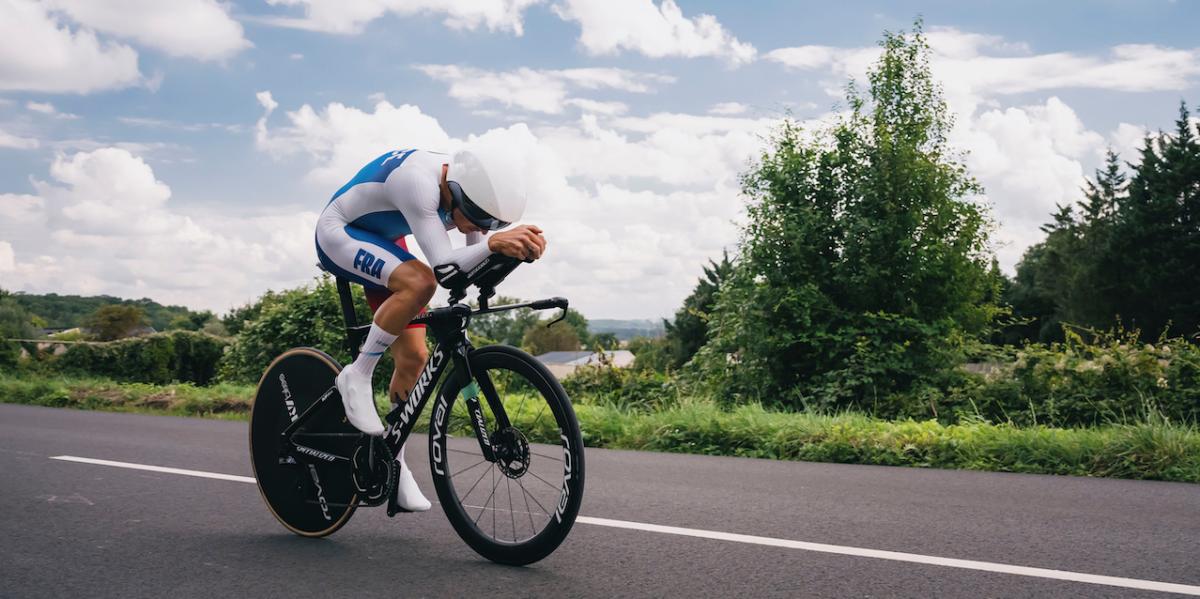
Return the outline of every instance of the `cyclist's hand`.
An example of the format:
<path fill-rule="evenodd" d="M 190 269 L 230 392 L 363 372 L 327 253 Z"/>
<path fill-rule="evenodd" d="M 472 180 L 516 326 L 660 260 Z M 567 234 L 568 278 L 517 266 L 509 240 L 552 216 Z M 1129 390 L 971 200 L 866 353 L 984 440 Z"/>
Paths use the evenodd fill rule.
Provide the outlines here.
<path fill-rule="evenodd" d="M 535 260 L 541 257 L 545 250 L 546 242 L 539 227 L 532 225 L 520 225 L 511 230 L 492 234 L 488 239 L 488 246 L 491 251 L 509 256 L 514 258 Z"/>

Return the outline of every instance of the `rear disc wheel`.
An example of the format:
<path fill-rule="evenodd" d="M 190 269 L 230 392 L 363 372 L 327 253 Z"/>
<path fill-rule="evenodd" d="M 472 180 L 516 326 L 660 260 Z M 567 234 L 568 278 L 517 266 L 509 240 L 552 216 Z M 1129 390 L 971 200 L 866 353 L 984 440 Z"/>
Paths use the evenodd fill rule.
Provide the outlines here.
<path fill-rule="evenodd" d="M 260 493 L 274 517 L 292 532 L 309 538 L 330 535 L 344 525 L 353 514 L 358 503 L 349 461 L 306 463 L 286 456 L 282 432 L 333 386 L 340 367 L 334 359 L 321 351 L 310 348 L 296 348 L 283 353 L 270 364 L 259 383 L 250 416 L 250 446 L 253 470 Z M 346 421 L 340 400 L 335 391 L 321 412 L 313 415 L 294 436 L 296 441 L 317 450 L 340 456 L 350 456 L 361 434 Z"/>

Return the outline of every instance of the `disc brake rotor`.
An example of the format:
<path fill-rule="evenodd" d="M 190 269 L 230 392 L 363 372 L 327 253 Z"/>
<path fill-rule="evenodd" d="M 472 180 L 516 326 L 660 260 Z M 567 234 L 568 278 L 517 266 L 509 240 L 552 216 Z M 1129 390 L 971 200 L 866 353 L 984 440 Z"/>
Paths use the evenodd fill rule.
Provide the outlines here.
<path fill-rule="evenodd" d="M 530 453 L 529 444 L 523 433 L 511 426 L 494 432 L 490 441 L 496 458 L 496 462 L 502 472 L 510 478 L 515 479 L 521 478 L 527 471 L 530 463 Z"/>

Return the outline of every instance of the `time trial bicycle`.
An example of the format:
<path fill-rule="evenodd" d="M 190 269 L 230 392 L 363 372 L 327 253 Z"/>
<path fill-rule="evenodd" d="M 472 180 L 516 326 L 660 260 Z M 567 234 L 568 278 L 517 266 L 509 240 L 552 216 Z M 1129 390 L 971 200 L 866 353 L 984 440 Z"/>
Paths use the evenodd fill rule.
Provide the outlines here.
<path fill-rule="evenodd" d="M 393 456 L 405 444 L 431 398 L 436 395 L 428 421 L 428 456 L 438 501 L 458 535 L 481 556 L 502 564 L 525 565 L 546 557 L 562 543 L 576 519 L 584 491 L 584 456 L 581 434 L 570 400 L 556 378 L 534 357 L 506 344 L 474 348 L 466 335 L 472 317 L 521 308 L 560 309 L 564 318 L 569 302 L 560 297 L 500 306 L 488 306 L 498 284 L 522 262 L 496 253 L 467 273 L 450 264 L 433 269 L 440 285 L 451 290 L 449 306 L 433 309 L 413 320 L 413 324 L 426 324 L 436 344 L 408 397 L 389 412 L 383 437 L 364 435 L 348 423 L 334 380 L 341 368 L 335 359 L 318 349 L 305 347 L 288 350 L 274 360 L 260 379 L 250 417 L 250 450 L 257 485 L 271 513 L 290 531 L 306 537 L 324 537 L 343 527 L 358 507 L 387 504 L 389 517 L 401 511 L 396 502 L 397 465 Z M 349 280 L 336 278 L 347 335 L 347 348 L 354 357 L 370 326 L 357 324 Z M 478 309 L 462 302 L 470 286 L 479 289 Z"/>

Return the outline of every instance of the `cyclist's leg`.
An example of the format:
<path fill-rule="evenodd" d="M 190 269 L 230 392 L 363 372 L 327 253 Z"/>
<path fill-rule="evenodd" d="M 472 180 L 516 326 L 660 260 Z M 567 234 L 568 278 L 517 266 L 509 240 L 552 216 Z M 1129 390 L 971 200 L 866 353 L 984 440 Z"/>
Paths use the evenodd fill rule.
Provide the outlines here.
<path fill-rule="evenodd" d="M 389 396 L 395 405 L 405 401 L 408 393 L 413 387 L 428 357 L 425 327 L 418 325 L 411 325 L 400 334 L 391 347 L 391 353 L 395 366 L 389 387 Z"/>
<path fill-rule="evenodd" d="M 389 391 L 393 406 L 405 402 L 408 393 L 414 386 L 427 358 L 428 353 L 425 342 L 426 335 L 425 327 L 420 325 L 410 325 L 397 338 L 390 348 L 395 366 L 392 376 Z M 399 451 L 396 457 L 401 467 L 396 497 L 399 507 L 409 511 L 424 511 L 430 509 L 431 505 L 420 490 L 405 460 L 406 443 Z"/>

